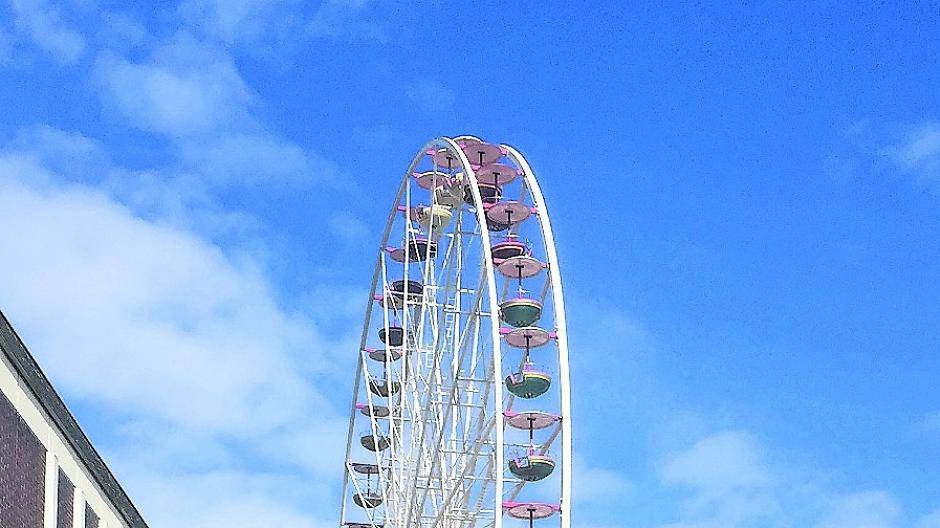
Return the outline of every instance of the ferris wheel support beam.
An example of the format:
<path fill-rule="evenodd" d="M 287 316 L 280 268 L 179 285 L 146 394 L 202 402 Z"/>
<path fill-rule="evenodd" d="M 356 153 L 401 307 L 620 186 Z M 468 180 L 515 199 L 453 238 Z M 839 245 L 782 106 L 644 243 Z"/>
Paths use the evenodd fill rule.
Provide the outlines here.
<path fill-rule="evenodd" d="M 455 339 L 455 348 L 457 353 L 455 363 L 462 364 L 467 349 L 465 346 L 467 333 L 463 333 L 458 343 Z M 437 455 L 443 450 L 443 446 L 445 439 L 444 435 L 440 434 L 436 443 L 435 452 L 432 457 L 432 465 L 429 471 L 432 475 L 437 468 L 439 459 Z M 456 396 L 456 392 L 459 385 L 459 380 L 454 380 L 447 397 L 447 401 L 453 401 Z M 425 488 L 421 499 L 417 504 L 416 511 L 422 511 L 424 505 L 428 495 L 428 488 Z M 453 488 L 441 507 L 446 508 L 450 503 L 457 488 Z M 468 319 L 468 326 L 475 323 L 478 314 L 475 310 Z M 450 404 L 445 411 L 443 422 L 447 422 L 451 411 L 454 407 Z M 475 461 L 480 449 L 476 448 L 472 452 L 470 464 L 475 465 Z M 479 294 L 483 291 L 478 289 L 478 294 L 474 300 L 474 306 L 479 306 L 482 299 Z M 458 480 L 462 480 L 468 473 L 466 469 Z M 433 528 L 436 528 L 441 518 L 439 517 Z M 480 435 L 483 436 L 488 435 L 488 430 Z"/>

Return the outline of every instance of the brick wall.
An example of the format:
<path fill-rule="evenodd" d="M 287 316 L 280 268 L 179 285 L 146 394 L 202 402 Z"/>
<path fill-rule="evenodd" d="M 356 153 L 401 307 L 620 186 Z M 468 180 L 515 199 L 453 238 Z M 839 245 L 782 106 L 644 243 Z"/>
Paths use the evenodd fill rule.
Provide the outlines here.
<path fill-rule="evenodd" d="M 0 393 L 0 528 L 41 528 L 43 521 L 44 495 L 45 449 L 17 412 L 6 396 Z"/>

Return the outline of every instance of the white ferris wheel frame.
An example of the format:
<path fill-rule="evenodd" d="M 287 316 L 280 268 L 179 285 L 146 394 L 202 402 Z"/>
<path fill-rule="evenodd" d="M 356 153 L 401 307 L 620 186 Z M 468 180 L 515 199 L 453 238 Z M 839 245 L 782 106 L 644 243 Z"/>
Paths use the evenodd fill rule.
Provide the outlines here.
<path fill-rule="evenodd" d="M 555 240 L 545 200 L 533 170 L 523 155 L 509 144 L 499 144 L 501 151 L 520 168 L 525 187 L 531 195 L 543 244 L 552 299 L 553 331 L 557 349 L 560 418 L 558 426 L 561 438 L 559 524 L 561 528 L 570 528 L 572 472 L 571 411 L 567 330 L 562 280 L 559 268 Z M 426 143 L 413 159 L 403 177 L 386 223 L 374 271 L 360 339 L 360 349 L 364 350 L 369 336 L 378 286 L 387 284 L 385 273 L 386 248 L 404 195 L 406 202 L 406 209 L 410 208 L 410 182 L 417 167 L 429 152 L 446 149 L 455 154 L 473 197 L 476 220 L 481 228 L 479 234 L 488 301 L 491 311 L 499 306 L 499 293 L 496 282 L 495 265 L 489 249 L 492 244 L 475 170 L 459 144 L 452 138 L 440 137 Z M 491 314 L 489 320 L 493 367 L 494 425 L 495 446 L 494 451 L 494 509 L 493 528 L 502 528 L 505 488 L 504 395 L 500 325 L 500 318 Z M 367 374 L 365 355 L 360 355 L 357 367 L 349 420 L 342 489 L 341 522 L 346 520 L 349 490 L 356 487 L 355 479 L 350 479 L 352 468 L 350 457 L 356 424 L 357 406 L 361 384 Z M 368 385 L 365 390 L 370 409 L 373 404 Z M 376 434 L 376 419 L 370 419 L 372 430 Z M 405 258 L 406 281 L 409 261 Z M 382 489 L 383 500 L 387 501 L 386 490 Z M 403 316 L 407 319 L 407 310 L 403 310 Z M 385 326 L 388 327 L 387 310 Z M 521 484 L 514 492 L 521 491 Z M 463 138 L 480 139 L 470 136 Z"/>

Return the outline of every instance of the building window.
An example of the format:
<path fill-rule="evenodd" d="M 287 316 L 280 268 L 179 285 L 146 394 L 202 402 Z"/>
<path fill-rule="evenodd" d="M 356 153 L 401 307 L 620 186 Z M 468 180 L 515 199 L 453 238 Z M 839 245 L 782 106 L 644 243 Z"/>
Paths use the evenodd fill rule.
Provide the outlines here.
<path fill-rule="evenodd" d="M 86 503 L 85 514 L 85 528 L 97 528 L 99 523 L 99 518 L 90 505 Z"/>
<path fill-rule="evenodd" d="M 74 513 L 73 509 L 74 493 L 74 485 L 60 468 L 58 476 L 58 492 L 57 515 L 57 528 L 73 528 L 73 519 Z"/>

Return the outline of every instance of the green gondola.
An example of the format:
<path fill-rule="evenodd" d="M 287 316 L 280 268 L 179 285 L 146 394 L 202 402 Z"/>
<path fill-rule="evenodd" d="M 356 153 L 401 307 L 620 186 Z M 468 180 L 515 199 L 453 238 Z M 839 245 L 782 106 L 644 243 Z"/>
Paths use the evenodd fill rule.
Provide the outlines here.
<path fill-rule="evenodd" d="M 551 384 L 551 376 L 547 373 L 534 370 L 525 369 L 520 373 L 515 373 L 506 377 L 505 382 L 508 390 L 517 397 L 526 398 L 535 398 L 547 392 Z"/>
<path fill-rule="evenodd" d="M 524 298 L 521 297 L 504 301 L 500 306 L 500 316 L 503 321 L 512 326 L 517 327 L 524 327 L 531 326 L 539 320 L 542 312 L 542 304 L 532 299 Z"/>
<path fill-rule="evenodd" d="M 548 456 L 531 454 L 527 456 L 514 459 L 509 462 L 509 469 L 512 474 L 524 481 L 533 482 L 541 480 L 549 476 L 553 471 L 555 467 L 555 461 Z"/>

